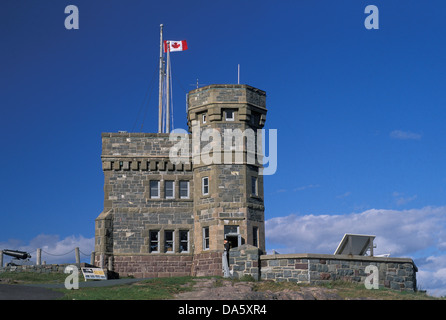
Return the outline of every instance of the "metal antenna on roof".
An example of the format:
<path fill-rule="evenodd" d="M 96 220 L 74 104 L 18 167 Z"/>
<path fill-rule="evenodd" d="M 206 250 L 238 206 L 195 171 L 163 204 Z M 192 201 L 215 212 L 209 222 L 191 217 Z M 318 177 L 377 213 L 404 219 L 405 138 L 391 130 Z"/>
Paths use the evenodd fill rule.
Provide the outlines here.
<path fill-rule="evenodd" d="M 199 79 L 197 77 L 196 82 L 195 84 L 188 84 L 191 86 L 196 86 L 197 90 L 201 84 L 202 87 L 203 86 L 208 84 L 199 83 Z"/>

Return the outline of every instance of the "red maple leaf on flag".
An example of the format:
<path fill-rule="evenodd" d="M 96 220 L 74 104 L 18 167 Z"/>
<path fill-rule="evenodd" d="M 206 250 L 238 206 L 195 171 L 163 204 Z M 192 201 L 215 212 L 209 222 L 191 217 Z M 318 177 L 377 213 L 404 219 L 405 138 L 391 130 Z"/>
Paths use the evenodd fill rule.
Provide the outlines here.
<path fill-rule="evenodd" d="M 175 42 L 176 43 L 171 44 L 171 46 L 175 49 L 179 48 L 180 46 L 180 44 Z"/>

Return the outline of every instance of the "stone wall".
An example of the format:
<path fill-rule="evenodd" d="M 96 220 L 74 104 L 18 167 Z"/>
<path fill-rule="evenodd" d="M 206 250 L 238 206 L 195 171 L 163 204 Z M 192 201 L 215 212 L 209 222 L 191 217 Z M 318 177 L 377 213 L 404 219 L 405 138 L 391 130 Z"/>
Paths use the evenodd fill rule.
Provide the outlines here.
<path fill-rule="evenodd" d="M 114 256 L 113 263 L 113 270 L 119 270 L 120 277 L 132 276 L 136 278 L 163 277 L 187 276 L 191 275 L 192 262 L 193 258 L 192 255 L 176 255 L 161 254 L 157 255 L 144 255 Z"/>
<path fill-rule="evenodd" d="M 69 263 L 67 264 L 56 264 L 34 265 L 28 265 L 10 266 L 0 267 L 0 274 L 4 272 L 8 272 L 19 273 L 23 272 L 32 273 L 50 274 L 51 273 L 65 273 L 65 268 L 68 266 L 77 266 L 79 274 L 82 274 L 81 268 L 98 267 L 87 263 L 79 263 L 81 264 L 73 263 Z M 108 279 L 119 279 L 119 274 L 109 270 L 103 269 L 106 274 Z"/>
<path fill-rule="evenodd" d="M 418 270 L 412 259 L 404 258 L 375 257 L 320 254 L 293 254 L 261 255 L 258 248 L 248 245 L 230 250 L 230 269 L 236 279 L 245 276 L 251 276 L 256 280 L 269 280 L 279 282 L 291 282 L 316 285 L 338 280 L 350 282 L 365 283 L 366 277 L 371 274 L 365 271 L 367 266 L 372 265 L 378 267 L 378 279 L 379 287 L 389 288 L 404 291 L 417 291 L 416 274 Z"/>
<path fill-rule="evenodd" d="M 8 266 L 0 267 L 0 273 L 7 272 L 24 272 L 45 273 L 64 273 L 65 268 L 70 265 L 73 265 L 78 267 L 78 268 L 86 266 L 88 264 L 83 263 L 79 264 L 73 263 L 71 264 L 59 264 L 37 265 L 30 265 L 12 266 Z"/>
<path fill-rule="evenodd" d="M 194 255 L 192 270 L 191 275 L 194 276 L 222 276 L 222 253 L 213 251 L 214 252 L 204 252 Z"/>
<path fill-rule="evenodd" d="M 173 164 L 169 158 L 169 151 L 175 142 L 169 140 L 169 134 L 133 133 L 102 133 L 102 160 L 104 176 L 104 210 L 96 220 L 96 228 L 95 251 L 106 255 L 133 254 L 144 254 L 151 253 L 149 235 L 151 231 L 159 232 L 159 242 L 157 251 L 164 252 L 164 231 L 175 231 L 175 253 L 180 253 L 178 235 L 180 230 L 189 232 L 189 248 L 192 244 L 193 232 L 193 192 L 194 184 L 191 164 Z M 183 180 L 188 182 L 189 194 L 186 198 L 180 196 L 180 184 Z M 165 192 L 166 181 L 173 182 L 174 197 L 168 197 Z M 150 185 L 151 181 L 158 183 L 158 196 L 154 197 L 150 193 Z"/>
<path fill-rule="evenodd" d="M 217 85 L 211 85 L 194 90 L 189 93 L 188 106 L 189 109 L 198 109 L 203 106 L 207 105 L 210 101 L 223 104 L 232 104 L 230 103 L 239 104 L 244 103 L 263 108 L 266 108 L 266 92 L 248 85 L 219 84 Z M 216 119 L 211 118 L 211 120 L 219 120 L 221 115 L 222 114 L 216 112 L 215 117 Z"/>
<path fill-rule="evenodd" d="M 283 281 L 291 281 L 300 283 L 320 284 L 326 282 L 339 280 L 352 282 L 365 283 L 365 279 L 370 273 L 365 272 L 366 267 L 370 265 L 377 266 L 379 273 L 379 286 L 399 290 L 416 291 L 416 276 L 417 268 L 411 259 L 403 258 L 393 258 L 343 255 L 311 254 L 288 254 L 284 255 L 271 255 L 261 256 L 261 278 L 266 280 Z"/>
<path fill-rule="evenodd" d="M 231 249 L 229 252 L 229 264 L 230 268 L 233 272 L 233 277 L 239 279 L 243 278 L 245 276 L 251 276 L 255 280 L 260 280 L 260 270 L 259 266 L 260 250 L 256 247 L 246 244 L 239 247 Z"/>
<path fill-rule="evenodd" d="M 310 280 L 308 269 L 308 259 L 297 259 L 290 258 L 284 259 L 279 257 L 279 255 L 274 255 L 271 257 L 267 256 L 263 256 L 261 262 L 261 280 L 271 280 L 279 282 L 284 281 L 300 283 L 310 283 L 309 278 Z"/>

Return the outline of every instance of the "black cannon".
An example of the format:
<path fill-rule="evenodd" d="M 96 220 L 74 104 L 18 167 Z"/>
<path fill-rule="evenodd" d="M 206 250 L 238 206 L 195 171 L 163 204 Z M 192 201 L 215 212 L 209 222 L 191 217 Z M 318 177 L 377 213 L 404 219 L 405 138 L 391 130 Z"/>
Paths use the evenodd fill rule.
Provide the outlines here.
<path fill-rule="evenodd" d="M 7 265 L 12 265 L 12 266 L 16 265 L 20 265 L 22 264 L 20 260 L 25 260 L 29 261 L 29 258 L 31 258 L 31 256 L 29 253 L 22 251 L 5 249 L 1 251 L 4 254 L 13 257 L 12 261 Z"/>

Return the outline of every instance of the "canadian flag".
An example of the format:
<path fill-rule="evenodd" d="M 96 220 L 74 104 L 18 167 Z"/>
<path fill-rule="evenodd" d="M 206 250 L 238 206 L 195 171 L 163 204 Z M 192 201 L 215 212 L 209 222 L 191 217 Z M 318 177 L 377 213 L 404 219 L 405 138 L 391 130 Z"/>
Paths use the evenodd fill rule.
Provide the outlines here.
<path fill-rule="evenodd" d="M 164 52 L 166 52 L 169 50 L 170 52 L 179 51 L 183 51 L 188 49 L 186 40 L 176 41 L 171 41 L 165 40 L 164 43 Z"/>

